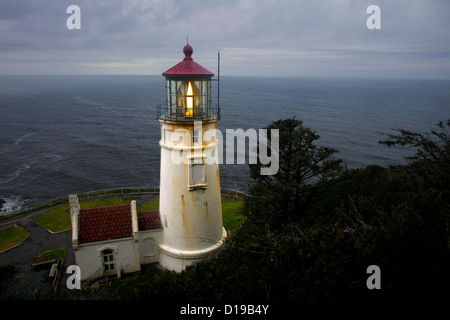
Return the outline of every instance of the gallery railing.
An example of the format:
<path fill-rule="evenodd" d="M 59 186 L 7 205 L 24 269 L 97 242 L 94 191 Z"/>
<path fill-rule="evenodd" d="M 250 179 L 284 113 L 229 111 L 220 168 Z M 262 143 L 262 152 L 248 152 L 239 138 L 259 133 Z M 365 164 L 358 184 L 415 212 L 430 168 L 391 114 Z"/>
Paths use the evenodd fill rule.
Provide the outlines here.
<path fill-rule="evenodd" d="M 188 108 L 182 107 L 171 107 L 159 105 L 156 108 L 157 118 L 161 120 L 168 121 L 181 121 L 185 122 L 194 121 L 205 121 L 218 120 L 220 117 L 220 108 L 216 106 L 207 108 L 201 107 Z"/>

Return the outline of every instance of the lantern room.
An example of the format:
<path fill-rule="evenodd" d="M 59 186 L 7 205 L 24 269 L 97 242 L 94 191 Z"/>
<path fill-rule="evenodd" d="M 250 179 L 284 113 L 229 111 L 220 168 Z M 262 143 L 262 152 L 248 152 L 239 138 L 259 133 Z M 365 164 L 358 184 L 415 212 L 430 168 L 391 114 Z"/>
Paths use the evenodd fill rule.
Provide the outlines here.
<path fill-rule="evenodd" d="M 218 110 L 211 107 L 211 78 L 215 75 L 205 68 L 193 61 L 192 57 L 193 49 L 188 43 L 183 49 L 185 57 L 181 62 L 164 72 L 163 75 L 166 79 L 166 87 L 167 91 L 165 107 L 159 107 L 158 114 L 158 119 L 166 121 L 183 121 L 206 120 L 216 120 L 219 115 Z"/>

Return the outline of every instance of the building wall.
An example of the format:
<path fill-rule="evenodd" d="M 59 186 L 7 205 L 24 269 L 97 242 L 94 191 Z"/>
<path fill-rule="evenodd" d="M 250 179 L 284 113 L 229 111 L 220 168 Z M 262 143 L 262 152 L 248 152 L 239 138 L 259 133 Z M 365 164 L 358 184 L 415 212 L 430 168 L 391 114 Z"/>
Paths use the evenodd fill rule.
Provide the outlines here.
<path fill-rule="evenodd" d="M 108 249 L 112 249 L 114 253 L 114 260 L 116 272 L 130 273 L 140 271 L 140 265 L 139 242 L 135 242 L 132 237 L 126 238 L 103 241 L 91 243 L 79 244 L 75 252 L 75 259 L 76 263 L 80 268 L 81 276 L 81 280 L 85 280 L 89 278 L 94 278 L 103 275 L 103 270 L 102 251 Z"/>

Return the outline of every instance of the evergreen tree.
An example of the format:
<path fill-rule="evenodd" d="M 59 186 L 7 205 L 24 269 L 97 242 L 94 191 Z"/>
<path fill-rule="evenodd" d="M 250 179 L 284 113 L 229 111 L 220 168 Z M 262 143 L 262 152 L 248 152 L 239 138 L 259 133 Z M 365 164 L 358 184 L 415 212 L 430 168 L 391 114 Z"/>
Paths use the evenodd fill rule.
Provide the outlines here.
<path fill-rule="evenodd" d="M 423 133 L 415 132 L 403 129 L 397 129 L 398 134 L 385 134 L 389 139 L 377 141 L 379 143 L 391 147 L 397 145 L 411 147 L 416 149 L 415 155 L 407 158 L 416 161 L 412 164 L 411 168 L 423 178 L 427 184 L 438 190 L 442 191 L 449 197 L 450 175 L 450 119 L 445 123 L 441 121 L 437 124 L 438 129 L 430 131 L 432 133 Z"/>
<path fill-rule="evenodd" d="M 305 207 L 315 193 L 333 182 L 342 172 L 344 168 L 341 160 L 330 158 L 338 151 L 332 148 L 319 146 L 314 143 L 320 136 L 305 126 L 296 117 L 273 122 L 267 127 L 269 134 L 271 129 L 279 129 L 279 171 L 273 175 L 261 175 L 260 170 L 263 165 L 259 162 L 250 166 L 250 175 L 255 183 L 249 190 L 252 197 L 249 201 L 250 209 L 256 218 L 261 218 L 272 227 L 290 222 L 299 220 Z M 268 138 L 270 144 L 270 134 Z"/>

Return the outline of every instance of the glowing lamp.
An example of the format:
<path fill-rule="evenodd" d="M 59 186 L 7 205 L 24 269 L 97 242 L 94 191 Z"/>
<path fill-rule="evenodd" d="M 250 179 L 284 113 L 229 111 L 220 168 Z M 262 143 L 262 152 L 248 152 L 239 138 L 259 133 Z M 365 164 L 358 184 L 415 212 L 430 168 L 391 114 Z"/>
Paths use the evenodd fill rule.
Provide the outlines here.
<path fill-rule="evenodd" d="M 193 108 L 194 104 L 193 101 L 194 97 L 191 83 L 189 80 L 188 87 L 188 88 L 186 96 L 186 109 L 187 107 L 186 113 L 186 117 L 192 117 L 193 115 Z"/>
<path fill-rule="evenodd" d="M 166 108 L 161 109 L 158 117 L 162 120 L 177 121 L 210 120 L 214 120 L 218 117 L 217 113 L 211 111 L 211 78 L 215 75 L 205 68 L 193 61 L 192 57 L 193 49 L 188 43 L 183 49 L 184 58 L 181 62 L 164 72 L 163 75 L 166 79 L 167 96 L 167 100 Z"/>

